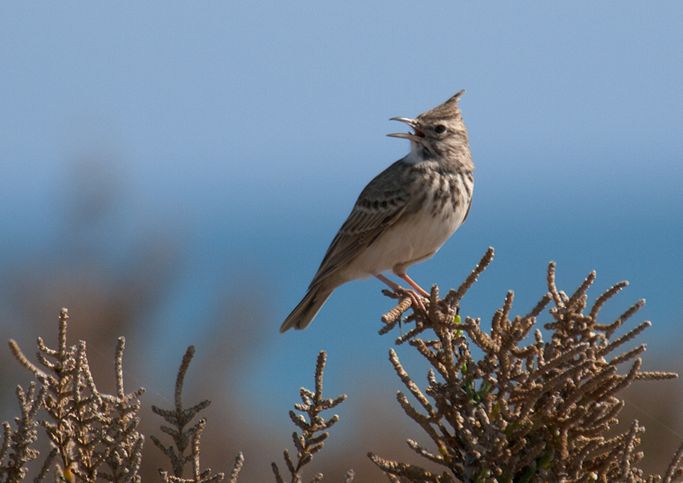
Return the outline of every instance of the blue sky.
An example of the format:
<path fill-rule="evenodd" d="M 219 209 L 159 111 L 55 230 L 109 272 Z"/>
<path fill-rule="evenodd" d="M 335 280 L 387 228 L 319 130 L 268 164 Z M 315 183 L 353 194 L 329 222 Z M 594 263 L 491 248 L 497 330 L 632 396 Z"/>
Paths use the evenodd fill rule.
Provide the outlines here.
<path fill-rule="evenodd" d="M 40 249 L 58 228 L 61 206 L 75 159 L 90 156 L 107 159 L 102 176 L 117 180 L 125 196 L 118 202 L 116 235 L 134 237 L 139 227 L 172 226 L 183 240 L 183 279 L 160 313 L 150 315 L 149 328 L 174 327 L 155 367 L 177 360 L 187 339 L 177 336 L 188 321 L 206 312 L 210 292 L 256 280 L 268 291 L 270 325 L 265 354 L 249 368 L 254 378 L 277 374 L 267 398 L 289 401 L 310 372 L 317 349 L 330 349 L 330 365 L 344 390 L 353 392 L 355 373 L 388 375 L 385 353 L 390 340 L 376 336 L 378 314 L 389 307 L 372 280 L 341 287 L 308 332 L 277 336 L 277 327 L 301 296 L 326 247 L 367 180 L 407 151 L 407 142 L 383 137 L 394 129 L 388 117 L 416 115 L 465 87 L 462 104 L 477 167 L 475 199 L 470 219 L 434 259 L 414 269 L 413 277 L 424 283 L 457 284 L 490 244 L 499 249 L 495 266 L 472 295 L 467 309 L 487 319 L 508 288 L 516 289 L 522 313 L 542 294 L 545 263 L 552 258 L 560 263 L 560 280 L 570 289 L 592 268 L 598 269 L 600 289 L 626 277 L 633 282 L 620 307 L 644 295 L 649 301 L 644 316 L 656 321 L 649 338 L 661 348 L 682 321 L 683 154 L 683 3 L 676 1 L 549 2 L 353 1 L 343 2 L 210 1 L 200 2 L 1 2 L 0 7 L 0 166 L 4 186 L 0 194 L 0 216 L 7 248 L 0 255 L 0 270 Z"/>

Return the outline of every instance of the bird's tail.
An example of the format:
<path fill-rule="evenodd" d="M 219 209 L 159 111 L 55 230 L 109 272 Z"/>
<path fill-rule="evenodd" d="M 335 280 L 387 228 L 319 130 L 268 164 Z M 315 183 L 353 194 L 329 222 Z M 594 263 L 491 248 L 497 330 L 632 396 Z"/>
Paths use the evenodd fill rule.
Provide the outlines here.
<path fill-rule="evenodd" d="M 299 304 L 293 310 L 280 327 L 280 332 L 282 333 L 292 328 L 299 330 L 303 329 L 309 325 L 331 294 L 333 290 L 318 286 L 314 286 L 309 288 L 307 292 Z"/>

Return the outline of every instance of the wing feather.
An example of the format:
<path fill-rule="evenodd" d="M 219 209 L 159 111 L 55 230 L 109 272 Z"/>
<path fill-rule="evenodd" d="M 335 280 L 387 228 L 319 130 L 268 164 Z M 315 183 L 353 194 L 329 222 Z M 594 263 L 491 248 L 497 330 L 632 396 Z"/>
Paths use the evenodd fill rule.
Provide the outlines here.
<path fill-rule="evenodd" d="M 408 192 L 401 186 L 402 172 L 408 168 L 407 163 L 397 161 L 371 181 L 361 193 L 349 216 L 340 229 L 330 245 L 310 286 L 313 286 L 349 264 L 366 248 L 372 244 L 385 230 L 396 222 L 404 212 L 408 203 Z"/>

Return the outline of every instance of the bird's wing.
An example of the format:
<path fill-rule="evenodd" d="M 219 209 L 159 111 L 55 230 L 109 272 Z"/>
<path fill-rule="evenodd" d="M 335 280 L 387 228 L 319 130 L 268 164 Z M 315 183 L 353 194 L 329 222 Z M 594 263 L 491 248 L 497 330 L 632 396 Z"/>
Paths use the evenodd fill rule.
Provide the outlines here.
<path fill-rule="evenodd" d="M 310 285 L 315 285 L 340 269 L 346 266 L 377 239 L 387 228 L 394 224 L 405 210 L 409 199 L 408 193 L 402 185 L 401 171 L 407 168 L 406 164 L 398 161 L 374 178 L 361 193 L 349 216 L 340 229 L 330 245 L 313 280 Z"/>

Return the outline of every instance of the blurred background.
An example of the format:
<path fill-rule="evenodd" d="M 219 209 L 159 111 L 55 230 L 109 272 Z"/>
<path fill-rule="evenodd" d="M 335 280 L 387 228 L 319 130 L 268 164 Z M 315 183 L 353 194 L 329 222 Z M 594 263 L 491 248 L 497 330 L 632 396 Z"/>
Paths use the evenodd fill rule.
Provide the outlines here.
<path fill-rule="evenodd" d="M 198 353 L 188 375 L 186 403 L 210 398 L 203 462 L 215 469 L 227 469 L 239 448 L 247 454 L 244 481 L 270 481 L 269 466 L 292 441 L 287 411 L 302 385 L 311 386 L 317 350 L 328 350 L 327 393 L 347 393 L 350 400 L 339 408 L 342 420 L 313 466 L 335 482 L 352 466 L 361 482 L 380 478 L 364 456 L 368 450 L 401 457 L 410 453 L 402 441 L 410 435 L 423 442 L 421 432 L 404 417 L 393 396 L 399 384 L 386 358 L 393 339 L 377 336 L 380 315 L 392 306 L 374 279 L 340 287 L 307 331 L 280 335 L 277 328 L 302 295 L 327 246 L 362 188 L 375 174 L 407 152 L 407 142 L 383 137 L 396 129 L 389 116 L 414 116 L 465 88 L 462 106 L 477 167 L 475 197 L 469 220 L 435 257 L 410 272 L 423 285 L 457 286 L 490 244 L 496 248 L 496 261 L 464 301 L 463 311 L 488 321 L 508 289 L 515 289 L 517 312 L 526 313 L 544 292 L 547 261 L 558 261 L 560 286 L 570 292 L 592 268 L 599 273 L 593 296 L 620 279 L 631 279 L 631 286 L 605 309 L 605 318 L 615 317 L 640 296 L 649 302 L 634 322 L 651 318 L 645 367 L 682 371 L 683 273 L 683 162 L 683 3 L 674 0 L 655 2 L 426 2 L 352 0 L 345 2 L 208 1 L 204 2 L 1 2 L 0 7 L 0 245 L 0 339 L 14 337 L 30 355 L 38 333 L 54 343 L 59 307 L 71 309 L 71 339 L 86 338 L 96 377 L 104 390 L 111 386 L 116 336 L 127 336 L 126 370 L 128 389 L 146 386 L 145 405 L 171 406 L 175 371 L 186 346 L 195 343 Z M 641 384 L 630 396 L 626 415 L 644 423 L 648 470 L 661 472 L 683 437 L 680 382 Z M 7 350 L 0 353 L 0 384 L 8 389 L 27 378 Z M 153 481 L 161 456 L 147 439 L 145 473 Z M 12 390 L 0 395 L 2 420 L 16 413 Z M 408 348 L 398 351 L 418 381 L 424 381 L 415 357 Z M 146 411 L 142 428 L 153 431 L 160 421 Z"/>

